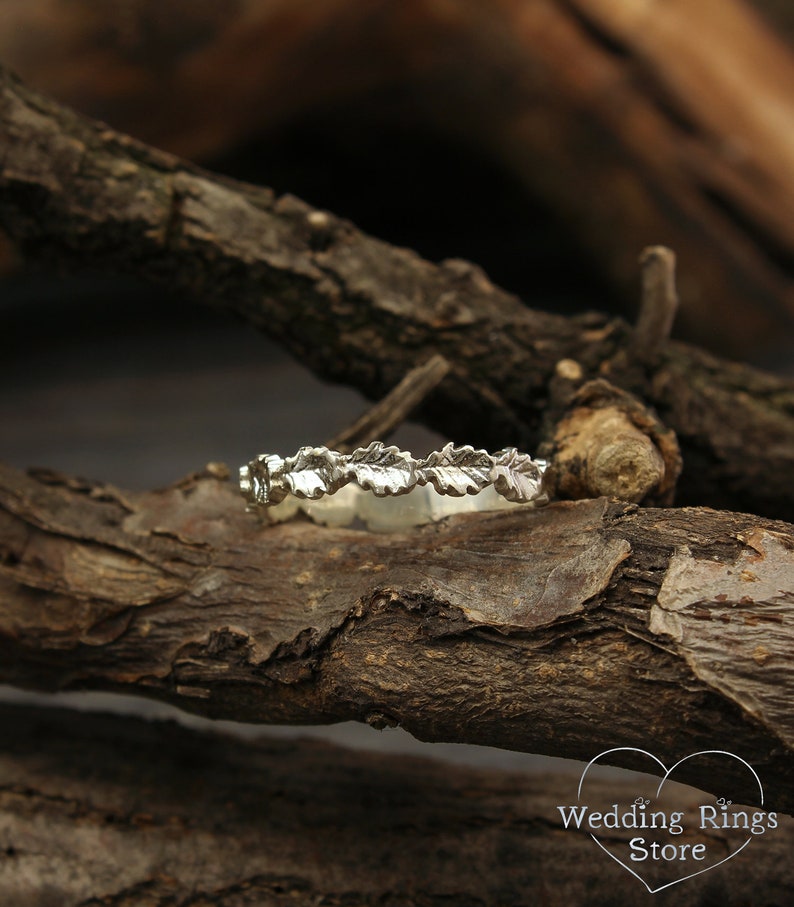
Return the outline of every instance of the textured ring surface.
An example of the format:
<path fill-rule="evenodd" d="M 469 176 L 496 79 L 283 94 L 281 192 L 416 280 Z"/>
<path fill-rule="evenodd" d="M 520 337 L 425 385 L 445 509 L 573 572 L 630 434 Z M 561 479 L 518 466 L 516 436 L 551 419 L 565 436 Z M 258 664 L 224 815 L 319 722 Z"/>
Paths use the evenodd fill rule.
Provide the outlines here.
<path fill-rule="evenodd" d="M 457 497 L 476 494 L 490 487 L 508 502 L 543 504 L 548 499 L 541 484 L 547 463 L 512 448 L 506 448 L 493 454 L 467 446 L 456 447 L 451 443 L 419 460 L 396 446 L 386 446 L 381 442 L 374 442 L 347 455 L 322 447 L 302 447 L 292 457 L 262 454 L 240 469 L 240 488 L 251 509 L 265 508 L 278 504 L 290 495 L 301 499 L 316 500 L 326 495 L 332 495 L 344 486 L 353 483 L 379 497 L 403 495 L 420 486 L 429 485 L 439 494 Z"/>

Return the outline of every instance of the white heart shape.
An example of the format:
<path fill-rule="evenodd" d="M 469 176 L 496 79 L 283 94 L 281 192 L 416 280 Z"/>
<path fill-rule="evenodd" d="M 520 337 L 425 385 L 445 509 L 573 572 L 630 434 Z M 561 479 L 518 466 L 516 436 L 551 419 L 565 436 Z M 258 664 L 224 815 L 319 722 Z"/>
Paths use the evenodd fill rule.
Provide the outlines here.
<path fill-rule="evenodd" d="M 758 784 L 760 801 L 759 805 L 763 807 L 764 795 L 760 779 L 754 769 L 743 759 L 730 752 L 719 750 L 702 751 L 688 755 L 677 762 L 671 768 L 667 769 L 663 762 L 650 752 L 633 747 L 617 747 L 603 752 L 590 761 L 582 773 L 576 797 L 581 800 L 582 787 L 586 776 L 591 767 L 595 764 L 604 756 L 618 752 L 630 752 L 639 753 L 649 757 L 661 768 L 664 774 L 656 790 L 656 796 L 658 797 L 664 785 L 673 771 L 688 760 L 698 756 L 709 755 L 722 755 L 735 759 L 743 764 L 751 773 Z M 653 894 L 711 870 L 727 862 L 743 850 L 752 841 L 752 836 L 748 837 L 740 847 L 718 862 L 656 888 L 652 888 L 642 877 L 603 845 L 592 832 L 590 836 L 603 851 L 642 883 L 649 893 Z"/>

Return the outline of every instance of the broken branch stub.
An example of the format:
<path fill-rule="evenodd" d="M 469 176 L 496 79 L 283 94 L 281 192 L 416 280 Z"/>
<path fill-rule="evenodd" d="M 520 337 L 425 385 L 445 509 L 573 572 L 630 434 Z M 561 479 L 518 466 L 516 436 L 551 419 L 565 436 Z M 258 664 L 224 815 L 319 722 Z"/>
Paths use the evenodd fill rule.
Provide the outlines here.
<path fill-rule="evenodd" d="M 642 289 L 639 313 L 631 341 L 631 351 L 637 360 L 647 365 L 654 365 L 670 336 L 678 307 L 678 297 L 675 281 L 675 253 L 662 245 L 645 248 L 640 258 Z"/>
<path fill-rule="evenodd" d="M 681 455 L 674 433 L 663 425 L 655 414 L 634 397 L 601 379 L 586 383 L 574 393 L 567 412 L 559 421 L 547 449 L 552 459 L 548 480 L 550 492 L 561 497 L 572 499 L 605 496 L 635 503 L 646 502 L 667 505 L 672 503 L 676 481 L 682 466 Z"/>

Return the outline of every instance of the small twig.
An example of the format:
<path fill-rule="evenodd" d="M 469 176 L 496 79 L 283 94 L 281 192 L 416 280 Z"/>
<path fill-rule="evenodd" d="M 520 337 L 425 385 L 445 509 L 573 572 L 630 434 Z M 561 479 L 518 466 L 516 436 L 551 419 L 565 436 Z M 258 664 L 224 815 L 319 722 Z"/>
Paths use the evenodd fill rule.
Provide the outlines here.
<path fill-rule="evenodd" d="M 448 361 L 441 355 L 435 355 L 423 364 L 413 369 L 383 398 L 368 410 L 350 426 L 337 435 L 327 444 L 329 448 L 347 453 L 374 440 L 384 440 L 390 436 L 429 394 L 433 391 L 449 372 L 451 367 Z"/>
<path fill-rule="evenodd" d="M 640 258 L 640 263 L 642 270 L 642 294 L 639 315 L 634 329 L 632 346 L 635 357 L 642 362 L 652 362 L 669 339 L 678 306 L 678 298 L 675 283 L 675 253 L 662 245 L 645 248 Z"/>

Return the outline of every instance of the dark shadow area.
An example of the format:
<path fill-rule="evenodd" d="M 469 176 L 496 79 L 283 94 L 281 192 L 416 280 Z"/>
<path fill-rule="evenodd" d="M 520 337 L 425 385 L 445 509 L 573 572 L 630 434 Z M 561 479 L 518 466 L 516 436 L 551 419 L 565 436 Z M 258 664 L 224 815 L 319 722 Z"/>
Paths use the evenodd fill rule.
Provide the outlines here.
<path fill-rule="evenodd" d="M 318 114 L 241 147 L 232 154 L 208 163 L 211 168 L 245 181 L 268 185 L 280 193 L 289 193 L 350 220 L 366 232 L 393 244 L 409 247 L 432 261 L 461 257 L 480 265 L 495 283 L 516 294 L 534 308 L 565 313 L 592 310 L 610 311 L 617 301 L 557 213 L 528 196 L 525 187 L 485 154 L 460 141 L 399 125 L 399 120 L 371 119 L 353 106 Z"/>

